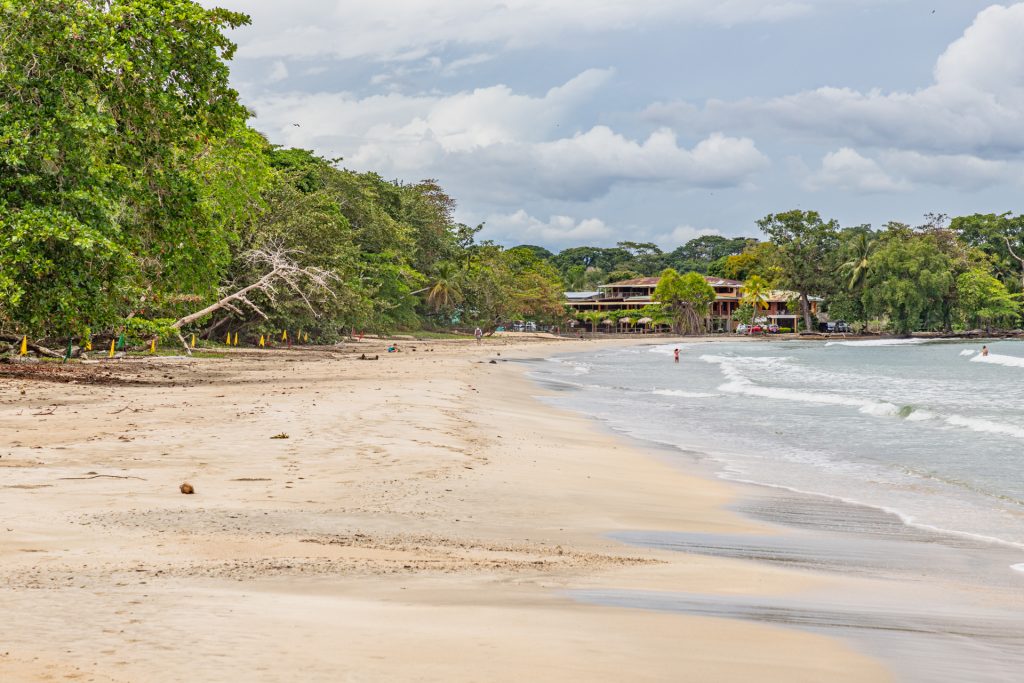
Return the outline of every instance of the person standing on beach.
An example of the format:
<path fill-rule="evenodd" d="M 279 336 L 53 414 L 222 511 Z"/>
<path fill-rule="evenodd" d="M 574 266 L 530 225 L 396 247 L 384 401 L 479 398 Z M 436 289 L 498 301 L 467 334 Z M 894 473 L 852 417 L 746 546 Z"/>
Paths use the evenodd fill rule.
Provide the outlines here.
<path fill-rule="evenodd" d="M 480 327 L 476 327 L 474 334 L 477 345 L 481 344 L 482 340 L 483 333 Z"/>
<path fill-rule="evenodd" d="M 673 354 L 674 352 L 674 363 L 678 363 L 680 359 L 680 350 L 679 348 L 675 348 Z"/>

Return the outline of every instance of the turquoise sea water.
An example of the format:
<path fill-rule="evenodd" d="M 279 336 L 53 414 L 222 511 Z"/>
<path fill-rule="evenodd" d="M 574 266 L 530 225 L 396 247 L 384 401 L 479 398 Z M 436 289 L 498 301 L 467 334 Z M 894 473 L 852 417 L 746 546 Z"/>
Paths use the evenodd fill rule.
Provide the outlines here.
<path fill-rule="evenodd" d="M 562 356 L 540 364 L 534 375 L 557 390 L 549 401 L 589 414 L 627 435 L 683 449 L 726 478 L 825 495 L 894 512 L 909 524 L 983 538 L 1022 549 L 1019 568 L 1024 570 L 1024 342 L 992 341 L 987 359 L 977 353 L 983 342 L 896 340 L 817 342 L 722 341 L 695 343 L 682 340 L 678 343 L 643 345 Z M 672 349 L 681 348 L 681 363 L 672 362 Z"/>

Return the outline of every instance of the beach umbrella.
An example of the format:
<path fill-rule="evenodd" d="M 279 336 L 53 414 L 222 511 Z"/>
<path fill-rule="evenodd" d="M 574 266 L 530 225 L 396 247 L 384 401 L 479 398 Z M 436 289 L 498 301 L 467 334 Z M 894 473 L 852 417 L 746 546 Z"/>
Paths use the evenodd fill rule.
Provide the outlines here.
<path fill-rule="evenodd" d="M 653 319 L 649 317 L 644 317 L 637 320 L 638 325 L 639 324 L 645 324 L 643 325 L 649 324 L 654 321 L 653 320 Z"/>
<path fill-rule="evenodd" d="M 612 325 L 613 323 L 613 321 L 609 318 L 604 320 L 600 323 L 603 325 Z"/>
<path fill-rule="evenodd" d="M 632 319 L 627 317 L 622 318 L 618 320 L 620 324 L 630 325 L 633 323 Z"/>

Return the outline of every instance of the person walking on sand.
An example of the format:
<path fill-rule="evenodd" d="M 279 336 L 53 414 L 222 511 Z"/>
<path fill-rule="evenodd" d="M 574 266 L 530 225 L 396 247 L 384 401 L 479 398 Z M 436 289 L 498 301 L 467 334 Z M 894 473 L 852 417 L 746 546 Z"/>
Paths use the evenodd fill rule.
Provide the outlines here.
<path fill-rule="evenodd" d="M 483 333 L 480 327 L 476 327 L 474 334 L 477 345 L 481 344 L 482 340 Z"/>
<path fill-rule="evenodd" d="M 987 345 L 983 345 L 982 349 L 981 350 L 981 354 L 983 357 L 987 357 L 989 355 L 989 351 L 987 347 Z"/>
<path fill-rule="evenodd" d="M 673 354 L 674 352 L 674 363 L 678 363 L 680 359 L 680 350 L 679 348 L 675 348 Z"/>

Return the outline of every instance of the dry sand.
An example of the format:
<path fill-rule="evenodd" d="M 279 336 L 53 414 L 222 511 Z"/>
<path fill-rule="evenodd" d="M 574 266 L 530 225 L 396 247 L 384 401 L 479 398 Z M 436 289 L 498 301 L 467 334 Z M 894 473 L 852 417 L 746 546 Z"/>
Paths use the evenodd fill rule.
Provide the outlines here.
<path fill-rule="evenodd" d="M 604 433 L 586 418 L 557 411 L 534 398 L 544 392 L 524 377 L 524 366 L 507 360 L 580 349 L 584 342 L 507 337 L 484 343 L 402 341 L 403 353 L 386 354 L 380 340 L 339 349 L 251 352 L 224 359 L 123 361 L 48 370 L 46 381 L 7 367 L 0 376 L 0 680 L 161 681 L 626 681 L 878 681 L 890 678 L 884 667 L 837 639 L 754 623 L 580 604 L 566 593 L 571 588 L 636 588 L 718 594 L 797 595 L 837 580 L 745 562 L 626 547 L 606 537 L 607 532 L 632 529 L 764 533 L 765 529 L 723 508 L 733 494 L 726 484 L 687 475 L 642 449 Z M 381 354 L 378 361 L 359 361 L 358 353 Z M 178 492 L 186 480 L 196 488 L 193 496 Z"/>

